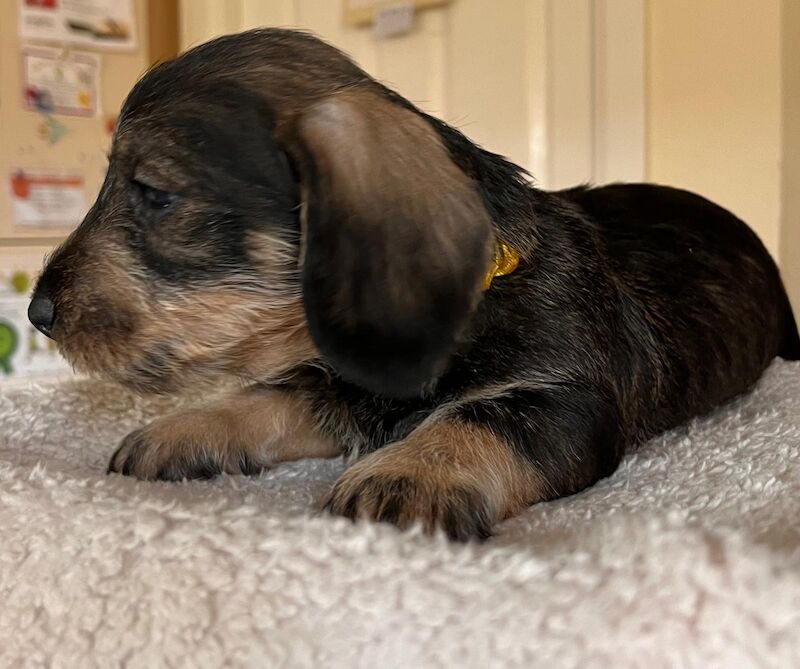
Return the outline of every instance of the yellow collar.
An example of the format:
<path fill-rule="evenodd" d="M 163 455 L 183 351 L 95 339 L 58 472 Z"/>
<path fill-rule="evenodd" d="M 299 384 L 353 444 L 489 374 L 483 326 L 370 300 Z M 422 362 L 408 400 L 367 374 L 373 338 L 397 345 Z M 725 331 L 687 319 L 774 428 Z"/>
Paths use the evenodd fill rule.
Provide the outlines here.
<path fill-rule="evenodd" d="M 518 266 L 520 259 L 518 251 L 499 240 L 496 243 L 494 253 L 490 267 L 485 276 L 482 287 L 484 291 L 489 289 L 494 278 L 498 276 L 503 276 L 512 273 Z"/>

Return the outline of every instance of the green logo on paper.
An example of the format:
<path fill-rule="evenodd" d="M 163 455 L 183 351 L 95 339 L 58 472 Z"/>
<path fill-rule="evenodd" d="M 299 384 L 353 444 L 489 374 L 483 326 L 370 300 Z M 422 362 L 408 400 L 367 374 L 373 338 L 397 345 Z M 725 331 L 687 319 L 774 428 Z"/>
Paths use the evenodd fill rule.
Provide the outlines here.
<path fill-rule="evenodd" d="M 4 374 L 9 375 L 12 373 L 11 358 L 17 348 L 18 342 L 18 338 L 17 333 L 13 326 L 6 322 L 0 321 L 0 369 Z"/>

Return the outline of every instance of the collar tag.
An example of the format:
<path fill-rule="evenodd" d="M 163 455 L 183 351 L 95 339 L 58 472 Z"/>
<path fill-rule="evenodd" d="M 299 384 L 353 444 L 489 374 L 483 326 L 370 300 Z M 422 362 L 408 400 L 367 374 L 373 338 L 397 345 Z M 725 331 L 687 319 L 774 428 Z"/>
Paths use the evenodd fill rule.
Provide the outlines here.
<path fill-rule="evenodd" d="M 520 259 L 519 253 L 514 249 L 503 242 L 497 241 L 491 264 L 484 278 L 482 287 L 484 291 L 489 289 L 495 277 L 507 275 L 513 272 L 518 266 Z"/>

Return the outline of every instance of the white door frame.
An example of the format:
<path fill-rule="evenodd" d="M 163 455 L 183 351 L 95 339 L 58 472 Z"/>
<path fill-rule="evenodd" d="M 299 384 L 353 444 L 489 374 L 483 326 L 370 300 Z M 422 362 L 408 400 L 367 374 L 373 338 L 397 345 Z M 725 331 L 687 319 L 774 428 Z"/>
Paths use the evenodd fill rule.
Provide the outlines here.
<path fill-rule="evenodd" d="M 585 182 L 640 181 L 645 179 L 646 159 L 645 0 L 540 0 L 532 4 L 528 31 L 532 41 L 538 45 L 525 57 L 531 71 L 530 88 L 531 105 L 530 164 L 538 182 L 547 188 L 561 188 Z M 544 99 L 544 104 L 533 102 Z"/>
<path fill-rule="evenodd" d="M 594 77 L 595 85 L 594 108 L 594 179 L 598 184 L 615 180 L 642 181 L 646 178 L 646 17 L 645 0 L 594 0 Z"/>

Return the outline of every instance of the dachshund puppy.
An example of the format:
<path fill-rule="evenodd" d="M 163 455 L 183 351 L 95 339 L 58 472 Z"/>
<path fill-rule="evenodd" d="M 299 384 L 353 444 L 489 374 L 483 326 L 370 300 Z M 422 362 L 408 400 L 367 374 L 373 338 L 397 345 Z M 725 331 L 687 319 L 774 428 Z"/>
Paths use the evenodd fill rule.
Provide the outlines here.
<path fill-rule="evenodd" d="M 77 369 L 102 374 L 140 392 L 204 394 L 210 383 L 235 376 L 244 386 L 225 399 L 162 418 L 128 435 L 113 455 L 108 470 L 143 479 L 177 480 L 226 473 L 254 474 L 285 460 L 346 454 L 352 463 L 332 489 L 325 507 L 335 514 L 442 530 L 456 540 L 486 537 L 494 524 L 534 503 L 576 493 L 613 472 L 627 449 L 747 391 L 774 357 L 800 358 L 800 339 L 777 268 L 755 234 L 731 213 L 692 193 L 651 185 L 618 185 L 547 192 L 533 188 L 520 168 L 478 146 L 375 81 L 337 50 L 306 33 L 269 29 L 222 37 L 152 69 L 133 88 L 118 119 L 106 180 L 88 216 L 45 266 L 30 305 L 29 317 Z"/>

